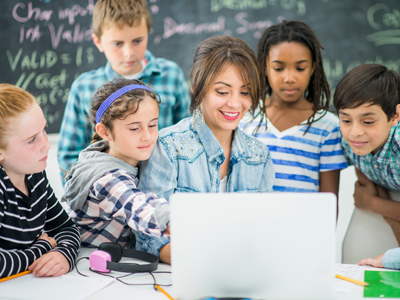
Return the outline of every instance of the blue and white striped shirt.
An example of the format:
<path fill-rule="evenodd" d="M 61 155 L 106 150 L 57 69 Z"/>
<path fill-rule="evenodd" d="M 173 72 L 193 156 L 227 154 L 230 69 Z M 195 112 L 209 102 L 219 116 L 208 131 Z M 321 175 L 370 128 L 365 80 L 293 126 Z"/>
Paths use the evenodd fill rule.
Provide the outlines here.
<path fill-rule="evenodd" d="M 264 118 L 258 132 L 254 134 L 255 128 L 259 125 L 260 117 L 248 124 L 251 119 L 248 116 L 238 125 L 248 134 L 254 135 L 256 138 L 268 146 L 274 167 L 275 173 L 275 178 L 273 190 L 277 192 L 319 192 L 319 173 L 329 171 L 342 169 L 348 167 L 340 145 L 339 124 L 338 118 L 332 113 L 328 112 L 324 115 L 324 111 L 318 111 L 315 116 L 315 120 L 312 124 L 305 135 L 304 132 L 308 129 L 308 124 L 302 124 L 294 126 L 281 132 L 265 117 Z"/>
<path fill-rule="evenodd" d="M 349 164 L 353 165 L 359 169 L 362 173 L 366 175 L 369 180 L 392 191 L 400 191 L 400 125 L 398 124 L 392 127 L 388 139 L 380 150 L 374 155 L 370 153 L 364 156 L 356 155 L 346 141 L 342 138 L 341 142 L 346 156 L 348 160 Z"/>

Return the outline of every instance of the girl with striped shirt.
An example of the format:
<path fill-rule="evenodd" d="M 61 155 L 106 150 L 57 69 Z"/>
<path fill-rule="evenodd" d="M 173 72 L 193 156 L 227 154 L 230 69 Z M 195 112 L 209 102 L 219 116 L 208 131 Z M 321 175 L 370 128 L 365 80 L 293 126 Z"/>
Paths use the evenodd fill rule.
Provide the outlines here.
<path fill-rule="evenodd" d="M 46 176 L 45 170 L 47 163 L 47 157 L 50 146 L 45 129 L 46 123 L 42 110 L 32 95 L 20 88 L 7 84 L 0 84 L 0 159 L 0 278 L 7 277 L 29 269 L 36 277 L 49 276 L 60 276 L 73 269 L 80 245 L 80 233 L 56 198 Z"/>
<path fill-rule="evenodd" d="M 340 169 L 346 168 L 347 164 L 340 145 L 338 117 L 329 112 L 330 91 L 323 67 L 321 52 L 322 46 L 312 30 L 307 24 L 297 21 L 284 21 L 280 24 L 274 25 L 265 30 L 258 44 L 258 58 L 260 65 L 260 75 L 262 94 L 261 110 L 254 120 L 248 118 L 240 124 L 246 133 L 255 135 L 258 139 L 268 146 L 274 166 L 275 172 L 274 191 L 283 192 L 332 192 L 338 194 L 339 179 Z"/>

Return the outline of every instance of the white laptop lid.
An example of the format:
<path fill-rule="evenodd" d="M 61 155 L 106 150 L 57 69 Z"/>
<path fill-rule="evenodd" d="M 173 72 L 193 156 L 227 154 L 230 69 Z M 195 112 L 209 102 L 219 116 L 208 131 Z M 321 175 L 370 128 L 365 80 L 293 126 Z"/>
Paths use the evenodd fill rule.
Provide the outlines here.
<path fill-rule="evenodd" d="M 335 252 L 336 201 L 335 194 L 327 193 L 183 193 L 171 195 L 171 248 L 173 295 L 180 300 L 191 300 L 209 297 L 244 297 L 256 299 L 319 299 L 333 299 Z"/>

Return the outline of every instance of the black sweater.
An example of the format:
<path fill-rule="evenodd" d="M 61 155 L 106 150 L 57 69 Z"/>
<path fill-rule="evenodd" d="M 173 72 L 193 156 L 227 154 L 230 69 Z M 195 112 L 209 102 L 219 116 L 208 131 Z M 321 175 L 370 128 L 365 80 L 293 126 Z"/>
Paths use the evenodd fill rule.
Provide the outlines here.
<path fill-rule="evenodd" d="M 27 196 L 14 187 L 4 169 L 0 165 L 0 278 L 6 277 L 26 270 L 37 258 L 50 251 L 58 251 L 66 257 L 70 265 L 70 270 L 73 269 L 80 245 L 80 236 L 79 231 L 70 219 L 68 215 L 56 198 L 52 189 L 46 177 L 45 171 L 36 174 L 26 175 L 26 180 L 30 194 L 31 195 Z M 57 243 L 56 249 L 52 250 L 50 243 L 44 240 L 36 240 L 42 233 L 46 233 L 55 239 Z"/>

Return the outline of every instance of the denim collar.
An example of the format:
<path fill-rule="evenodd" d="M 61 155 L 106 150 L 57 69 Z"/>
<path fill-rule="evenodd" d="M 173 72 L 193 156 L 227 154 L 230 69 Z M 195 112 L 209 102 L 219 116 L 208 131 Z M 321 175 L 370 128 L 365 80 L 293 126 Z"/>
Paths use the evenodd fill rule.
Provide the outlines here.
<path fill-rule="evenodd" d="M 200 140 L 204 147 L 207 154 L 210 158 L 210 161 L 219 161 L 222 163 L 225 157 L 223 148 L 222 147 L 210 128 L 206 123 L 201 113 L 197 113 L 195 112 L 192 117 L 192 127 L 195 132 L 199 135 Z M 239 161 L 245 157 L 245 152 L 249 153 L 248 145 L 246 145 L 243 132 L 237 128 L 233 132 L 233 137 L 230 160 Z"/>

